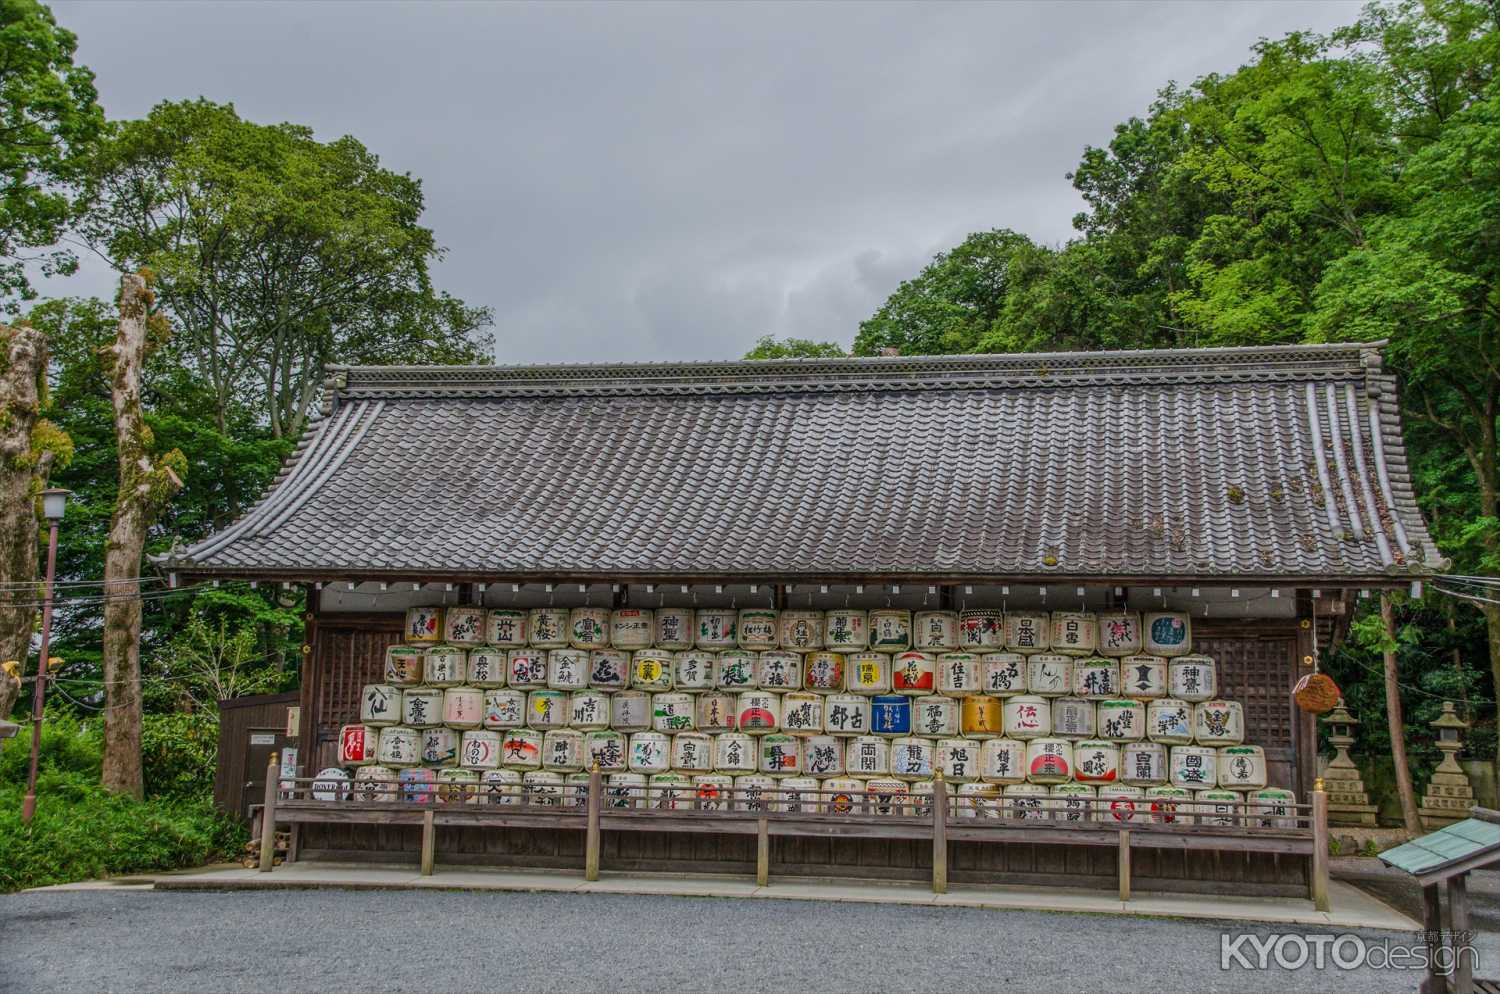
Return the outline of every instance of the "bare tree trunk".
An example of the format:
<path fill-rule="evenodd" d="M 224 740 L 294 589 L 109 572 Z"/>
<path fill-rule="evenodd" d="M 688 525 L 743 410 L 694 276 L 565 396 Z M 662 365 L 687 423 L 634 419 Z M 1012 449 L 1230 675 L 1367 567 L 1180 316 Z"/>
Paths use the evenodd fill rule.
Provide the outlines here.
<path fill-rule="evenodd" d="M 1389 594 L 1381 593 L 1381 613 L 1386 635 L 1386 647 L 1384 651 L 1384 680 L 1389 730 L 1397 784 L 1405 828 L 1413 836 L 1422 834 L 1413 784 L 1407 759 L 1404 735 L 1404 722 L 1399 690 L 1394 619 Z"/>
<path fill-rule="evenodd" d="M 1488 649 L 1496 693 L 1500 693 L 1500 605 L 1477 603 L 1486 620 Z M 1500 775 L 1500 745 L 1497 745 L 1497 754 L 1494 759 L 1497 775 Z"/>
<path fill-rule="evenodd" d="M 106 603 L 104 612 L 103 669 L 106 702 L 102 783 L 107 790 L 142 797 L 140 649 L 142 606 L 138 597 L 140 566 L 148 528 L 182 484 L 177 472 L 185 463 L 178 449 L 159 458 L 153 457 L 150 433 L 145 424 L 140 401 L 141 374 L 145 358 L 155 344 L 151 332 L 162 330 L 149 313 L 152 297 L 141 274 L 123 276 L 119 303 L 120 317 L 116 342 L 107 350 L 118 452 L 119 488 L 105 552 Z"/>

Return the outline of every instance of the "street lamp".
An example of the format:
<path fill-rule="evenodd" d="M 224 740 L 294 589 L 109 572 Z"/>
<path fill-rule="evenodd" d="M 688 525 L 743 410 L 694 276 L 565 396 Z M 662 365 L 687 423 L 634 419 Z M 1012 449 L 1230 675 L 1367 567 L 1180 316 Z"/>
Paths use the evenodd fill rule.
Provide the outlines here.
<path fill-rule="evenodd" d="M 33 696 L 32 740 L 27 791 L 23 799 L 22 823 L 29 823 L 35 811 L 36 785 L 44 708 L 46 676 L 51 631 L 58 531 L 59 524 L 64 515 L 69 490 L 50 488 L 42 492 L 43 517 L 49 522 L 49 539 L 43 603 L 43 621 L 41 643 Z"/>

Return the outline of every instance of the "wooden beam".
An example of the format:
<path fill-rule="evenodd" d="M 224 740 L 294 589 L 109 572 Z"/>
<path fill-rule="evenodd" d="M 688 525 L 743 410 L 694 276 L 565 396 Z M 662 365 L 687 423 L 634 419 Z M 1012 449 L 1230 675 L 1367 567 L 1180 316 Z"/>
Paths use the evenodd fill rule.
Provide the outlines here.
<path fill-rule="evenodd" d="M 1119 897 L 1122 902 L 1129 902 L 1131 895 L 1131 831 L 1127 829 L 1119 832 L 1118 857 L 1118 877 Z"/>
<path fill-rule="evenodd" d="M 947 849 L 946 823 L 947 819 L 948 797 L 947 784 L 939 770 L 935 776 L 933 793 L 932 850 L 932 891 L 937 894 L 946 893 L 948 888 Z"/>
<path fill-rule="evenodd" d="M 1451 983 L 1453 994 L 1474 994 L 1473 963 L 1472 958 L 1463 955 L 1463 949 L 1471 935 L 1470 901 L 1467 889 L 1467 874 L 1462 874 L 1449 879 L 1446 886 L 1448 898 L 1453 961 Z"/>
<path fill-rule="evenodd" d="M 1442 926 L 1440 889 L 1436 882 L 1423 886 L 1423 929 L 1429 957 L 1429 964 L 1425 978 L 1419 988 L 1419 994 L 1447 994 L 1447 984 L 1445 976 L 1439 972 L 1438 967 L 1440 953 L 1443 943 L 1441 934 Z"/>
<path fill-rule="evenodd" d="M 259 857 L 259 872 L 270 872 L 274 864 L 275 833 L 276 825 L 276 804 L 279 792 L 279 769 L 277 753 L 273 751 L 270 755 L 266 773 L 264 798 L 261 816 L 261 843 Z"/>
<path fill-rule="evenodd" d="M 434 813 L 431 807 L 423 812 L 421 850 L 421 863 L 420 873 L 424 876 L 429 876 L 433 874 L 435 858 L 435 834 Z"/>
<path fill-rule="evenodd" d="M 599 873 L 600 847 L 600 817 L 602 786 L 602 776 L 597 759 L 590 770 L 587 803 L 587 819 L 585 855 L 585 880 L 597 881 Z"/>
<path fill-rule="evenodd" d="M 757 819 L 757 860 L 756 881 L 758 886 L 763 887 L 768 886 L 770 845 L 769 844 L 769 824 L 767 818 L 763 817 Z"/>
<path fill-rule="evenodd" d="M 1313 803 L 1313 843 L 1311 857 L 1309 889 L 1316 910 L 1326 912 L 1330 910 L 1328 890 L 1329 866 L 1328 798 L 1321 777 L 1315 781 L 1312 795 Z"/>

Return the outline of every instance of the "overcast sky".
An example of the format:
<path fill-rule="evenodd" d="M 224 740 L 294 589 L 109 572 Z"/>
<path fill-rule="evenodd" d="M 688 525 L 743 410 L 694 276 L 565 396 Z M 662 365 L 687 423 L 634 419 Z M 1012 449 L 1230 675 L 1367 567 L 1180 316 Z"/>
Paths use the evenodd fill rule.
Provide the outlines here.
<path fill-rule="evenodd" d="M 493 307 L 500 362 L 737 358 L 762 334 L 851 342 L 860 322 L 931 256 L 975 230 L 1007 226 L 1054 245 L 1067 239 L 1080 202 L 1065 177 L 1086 145 L 1107 143 L 1114 124 L 1145 109 L 1162 84 L 1239 66 L 1257 38 L 1348 23 L 1358 15 L 1356 2 L 976 4 L 521 5 L 385 3 L 54 2 L 57 18 L 80 36 L 78 58 L 96 72 L 104 109 L 114 119 L 142 116 L 157 100 L 202 97 L 233 103 L 248 120 L 309 124 L 324 140 L 350 133 L 376 152 L 387 167 L 422 178 L 428 209 L 424 219 L 450 253 L 437 269 L 438 285 L 469 302 Z M 112 277 L 93 268 L 50 291 L 110 294 Z"/>

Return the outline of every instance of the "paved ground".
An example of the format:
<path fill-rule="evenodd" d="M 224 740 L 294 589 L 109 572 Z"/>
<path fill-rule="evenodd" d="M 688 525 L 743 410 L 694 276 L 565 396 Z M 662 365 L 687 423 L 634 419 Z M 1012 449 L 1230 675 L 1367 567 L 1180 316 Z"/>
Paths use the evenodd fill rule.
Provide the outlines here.
<path fill-rule="evenodd" d="M 1369 970 L 1221 971 L 1221 934 L 1269 934 L 1267 926 L 1021 911 L 628 895 L 437 891 L 341 891 L 170 892 L 102 890 L 25 893 L 0 897 L 0 992 L 159 992 L 444 991 L 781 991 L 1082 991 L 1115 990 L 1327 992 L 1414 990 L 1419 974 Z M 1483 936 L 1485 961 L 1500 964 L 1500 937 Z M 1360 932 L 1366 943 L 1409 940 L 1397 932 Z M 1301 926 L 1275 926 L 1276 932 L 1303 931 Z"/>

